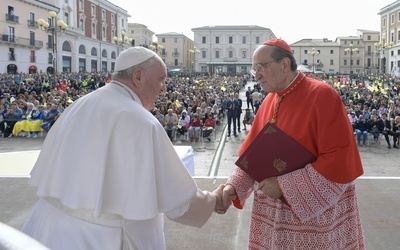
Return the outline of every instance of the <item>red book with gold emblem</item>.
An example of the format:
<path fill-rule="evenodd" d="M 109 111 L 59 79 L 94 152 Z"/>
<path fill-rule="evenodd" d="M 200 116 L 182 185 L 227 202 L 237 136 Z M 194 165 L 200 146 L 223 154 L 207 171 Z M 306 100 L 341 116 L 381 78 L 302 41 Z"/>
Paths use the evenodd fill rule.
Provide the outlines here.
<path fill-rule="evenodd" d="M 258 182 L 270 177 L 282 175 L 304 167 L 308 164 L 313 162 L 317 159 L 310 152 L 271 122 L 268 122 L 259 133 L 254 140 L 243 153 L 235 163 L 239 167 L 251 177 Z"/>

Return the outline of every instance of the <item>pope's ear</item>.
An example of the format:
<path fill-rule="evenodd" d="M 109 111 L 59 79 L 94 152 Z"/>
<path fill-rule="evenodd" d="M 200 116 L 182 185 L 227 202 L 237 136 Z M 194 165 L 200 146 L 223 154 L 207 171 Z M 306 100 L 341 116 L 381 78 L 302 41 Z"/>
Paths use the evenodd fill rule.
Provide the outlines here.
<path fill-rule="evenodd" d="M 139 69 L 135 69 L 132 74 L 132 80 L 133 84 L 137 87 L 141 87 L 142 85 L 143 72 L 142 69 L 138 68 Z"/>

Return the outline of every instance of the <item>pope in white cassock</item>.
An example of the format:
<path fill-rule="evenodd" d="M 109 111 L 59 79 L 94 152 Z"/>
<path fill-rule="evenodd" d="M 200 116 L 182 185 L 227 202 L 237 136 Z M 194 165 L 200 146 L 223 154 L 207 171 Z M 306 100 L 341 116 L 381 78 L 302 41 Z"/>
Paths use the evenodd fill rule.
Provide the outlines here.
<path fill-rule="evenodd" d="M 165 249 L 164 230 L 164 213 L 170 219 L 183 224 L 200 227 L 207 221 L 213 211 L 223 207 L 220 195 L 223 185 L 212 193 L 200 190 L 184 166 L 160 123 L 148 110 L 152 109 L 159 93 L 165 91 L 166 67 L 157 54 L 143 47 L 132 47 L 122 52 L 117 59 L 111 83 L 81 98 L 66 109 L 48 133 L 40 154 L 31 174 L 30 184 L 38 187 L 37 194 L 40 198 L 24 226 L 22 231 L 52 249 L 78 250 L 97 249 Z"/>

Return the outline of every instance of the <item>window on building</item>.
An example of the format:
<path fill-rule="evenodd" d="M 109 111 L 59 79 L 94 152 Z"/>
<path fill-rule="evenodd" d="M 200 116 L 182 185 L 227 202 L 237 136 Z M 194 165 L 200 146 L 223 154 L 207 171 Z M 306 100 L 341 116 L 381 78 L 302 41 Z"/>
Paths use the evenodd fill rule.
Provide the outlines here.
<path fill-rule="evenodd" d="M 36 61 L 36 57 L 35 52 L 33 49 L 30 53 L 30 61 L 31 63 L 35 63 Z"/>
<path fill-rule="evenodd" d="M 395 16 L 393 13 L 390 17 L 391 20 L 391 24 L 394 24 Z"/>
<path fill-rule="evenodd" d="M 104 40 L 106 37 L 106 27 L 103 26 L 102 29 L 102 36 Z"/>
<path fill-rule="evenodd" d="M 31 46 L 35 46 L 35 32 L 31 31 L 30 32 L 30 44 Z"/>
<path fill-rule="evenodd" d="M 107 52 L 104 48 L 102 51 L 102 56 L 103 58 L 107 58 Z"/>
<path fill-rule="evenodd" d="M 334 65 L 334 60 L 332 59 L 330 59 L 330 65 Z"/>
<path fill-rule="evenodd" d="M 242 51 L 242 58 L 246 58 L 246 51 Z"/>
<path fill-rule="evenodd" d="M 246 36 L 243 36 L 242 39 L 242 44 L 246 44 L 247 42 L 246 43 L 247 39 Z"/>
<path fill-rule="evenodd" d="M 347 59 L 344 59 L 344 63 L 342 64 L 347 65 Z"/>
<path fill-rule="evenodd" d="M 71 46 L 69 42 L 67 41 L 65 41 L 62 45 L 62 51 L 71 52 Z"/>
<path fill-rule="evenodd" d="M 202 52 L 202 58 L 206 58 L 206 51 L 202 51 L 201 54 Z"/>
<path fill-rule="evenodd" d="M 304 54 L 307 55 L 308 54 L 308 50 L 304 50 Z"/>
<path fill-rule="evenodd" d="M 219 36 L 215 37 L 215 43 L 218 44 L 219 44 Z"/>
<path fill-rule="evenodd" d="M 174 43 L 178 43 L 178 38 L 174 38 Z"/>
<path fill-rule="evenodd" d="M 92 23 L 92 34 L 95 35 L 96 35 L 96 24 L 94 23 Z"/>
<path fill-rule="evenodd" d="M 383 27 L 386 27 L 386 20 L 385 16 L 382 20 L 382 23 Z"/>
<path fill-rule="evenodd" d="M 92 57 L 93 56 L 97 56 L 97 49 L 94 47 L 92 47 L 91 52 Z"/>
<path fill-rule="evenodd" d="M 228 41 L 229 39 L 229 44 L 232 44 L 233 42 L 233 37 L 231 36 L 230 35 Z"/>
<path fill-rule="evenodd" d="M 29 16 L 28 25 L 32 27 L 36 26 L 37 25 L 35 19 L 35 13 L 29 12 Z"/>
<path fill-rule="evenodd" d="M 111 24 L 115 24 L 115 15 L 113 14 L 111 14 Z"/>
<path fill-rule="evenodd" d="M 79 54 L 86 54 L 86 50 L 84 46 L 85 45 L 80 45 L 79 48 Z"/>
<path fill-rule="evenodd" d="M 258 44 L 260 43 L 260 37 L 256 36 L 255 39 L 256 40 L 255 43 Z"/>
<path fill-rule="evenodd" d="M 84 31 L 84 20 L 81 18 L 79 22 L 79 27 L 81 31 Z"/>
<path fill-rule="evenodd" d="M 69 13 L 65 12 L 64 15 L 64 22 L 68 25 L 70 25 Z"/>
<path fill-rule="evenodd" d="M 164 38 L 161 39 L 162 43 L 165 43 L 166 39 Z"/>
<path fill-rule="evenodd" d="M 83 0 L 79 0 L 79 10 L 83 11 L 84 9 L 84 1 Z"/>
<path fill-rule="evenodd" d="M 96 14 L 96 7 L 97 6 L 93 5 L 91 7 L 91 12 L 92 16 L 94 16 L 95 18 Z"/>
<path fill-rule="evenodd" d="M 206 37 L 204 35 L 202 38 L 202 43 L 205 44 L 206 42 Z"/>
<path fill-rule="evenodd" d="M 233 58 L 233 51 L 229 51 L 228 53 L 228 57 L 231 58 Z"/>
<path fill-rule="evenodd" d="M 220 51 L 215 51 L 215 58 L 220 58 Z"/>
<path fill-rule="evenodd" d="M 106 11 L 104 10 L 102 10 L 102 20 L 106 20 Z"/>
<path fill-rule="evenodd" d="M 178 66 L 179 64 L 179 63 L 178 59 L 175 59 L 174 62 L 174 66 Z"/>
<path fill-rule="evenodd" d="M 334 50 L 330 50 L 330 54 L 334 54 Z"/>

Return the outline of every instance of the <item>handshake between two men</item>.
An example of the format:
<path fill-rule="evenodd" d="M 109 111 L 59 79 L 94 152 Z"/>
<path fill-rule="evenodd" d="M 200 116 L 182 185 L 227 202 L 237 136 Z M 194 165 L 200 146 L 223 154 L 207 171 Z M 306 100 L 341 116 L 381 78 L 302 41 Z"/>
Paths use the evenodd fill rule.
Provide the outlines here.
<path fill-rule="evenodd" d="M 216 203 L 215 207 L 214 212 L 220 214 L 225 214 L 232 202 L 234 200 L 237 198 L 236 193 L 234 188 L 230 185 L 221 184 L 218 188 L 213 191 L 214 196 L 215 194 L 216 199 Z"/>
<path fill-rule="evenodd" d="M 225 214 L 231 204 L 233 200 L 237 199 L 237 195 L 234 187 L 228 184 L 221 184 L 218 188 L 213 191 L 213 193 L 216 197 L 216 203 L 214 211 L 219 214 Z M 258 184 L 257 189 L 257 193 L 265 195 L 275 200 L 280 199 L 282 196 L 277 180 L 277 177 L 272 177 L 265 179 Z"/>

